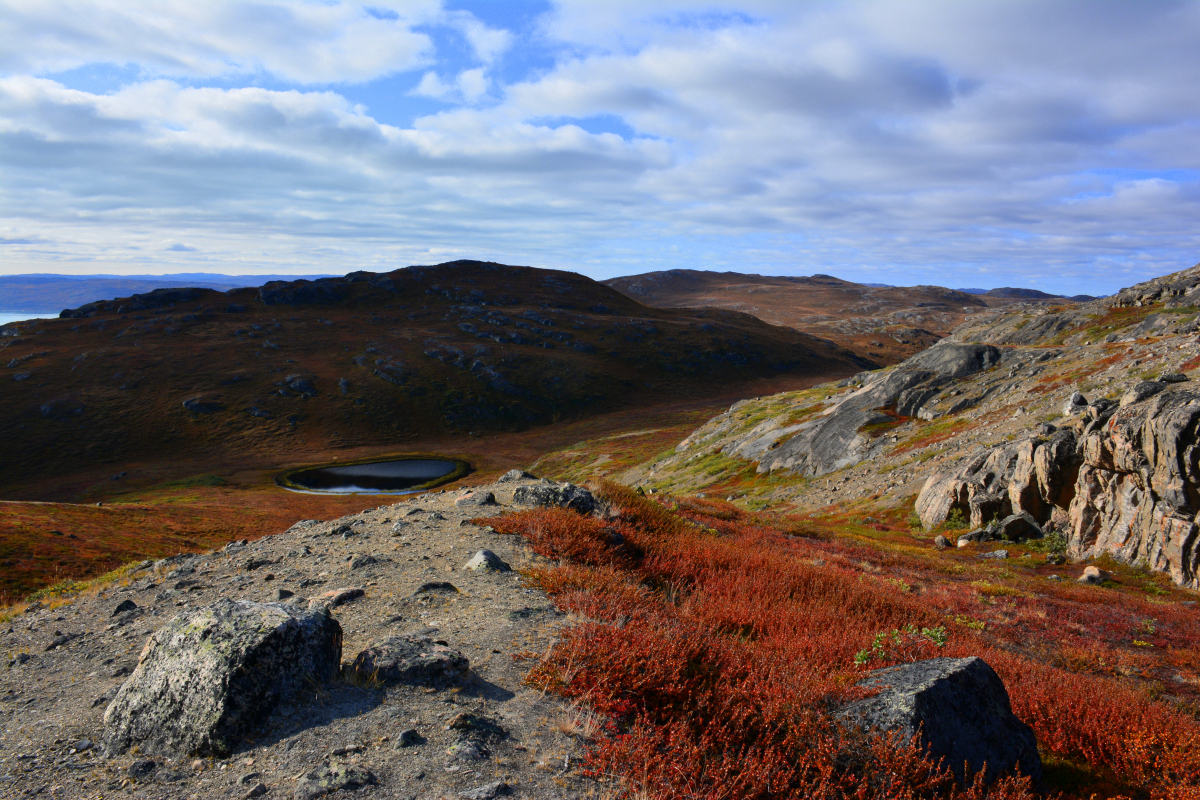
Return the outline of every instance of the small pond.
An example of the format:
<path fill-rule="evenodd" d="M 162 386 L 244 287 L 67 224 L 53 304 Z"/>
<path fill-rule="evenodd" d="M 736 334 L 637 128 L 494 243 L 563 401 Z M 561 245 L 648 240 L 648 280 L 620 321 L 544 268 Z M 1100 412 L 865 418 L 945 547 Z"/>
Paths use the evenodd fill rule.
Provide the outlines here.
<path fill-rule="evenodd" d="M 444 457 L 399 457 L 362 463 L 332 464 L 291 470 L 278 476 L 276 480 L 278 485 L 294 491 L 324 493 L 363 494 L 397 494 L 420 491 L 461 478 L 472 470 L 466 462 L 445 458 Z"/>

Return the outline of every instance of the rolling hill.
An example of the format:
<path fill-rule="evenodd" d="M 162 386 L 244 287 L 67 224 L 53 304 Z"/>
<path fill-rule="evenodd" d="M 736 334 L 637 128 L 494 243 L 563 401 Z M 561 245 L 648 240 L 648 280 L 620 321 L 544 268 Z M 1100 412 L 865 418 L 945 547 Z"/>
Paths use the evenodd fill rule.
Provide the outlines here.
<path fill-rule="evenodd" d="M 11 324 L 0 329 L 0 393 L 6 410 L 0 430 L 10 454 L 0 467 L 0 484 L 7 497 L 37 498 L 41 479 L 103 467 L 119 474 L 125 461 L 178 460 L 219 453 L 224 460 L 250 454 L 295 462 L 303 453 L 374 445 L 398 447 L 424 437 L 514 430 L 682 397 L 697 397 L 726 392 L 740 382 L 777 374 L 845 376 L 868 364 L 831 342 L 727 310 L 653 309 L 578 274 L 470 261 L 376 273 L 357 272 L 343 278 L 270 282 L 258 289 L 165 288 L 65 311 L 60 319 Z"/>

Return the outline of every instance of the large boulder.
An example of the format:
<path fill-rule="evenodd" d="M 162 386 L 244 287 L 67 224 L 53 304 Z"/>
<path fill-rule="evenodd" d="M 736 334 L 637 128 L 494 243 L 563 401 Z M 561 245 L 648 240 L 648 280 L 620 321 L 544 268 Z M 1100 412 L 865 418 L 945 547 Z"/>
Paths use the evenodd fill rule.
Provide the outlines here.
<path fill-rule="evenodd" d="M 1042 778 L 1042 767 L 1033 730 L 1012 713 L 1009 697 L 1002 681 L 990 666 L 979 657 L 961 658 L 936 658 L 874 671 L 858 685 L 880 691 L 875 696 L 850 704 L 839 713 L 840 718 L 853 725 L 878 732 L 894 732 L 907 739 L 919 734 L 921 745 L 933 759 L 941 759 L 960 784 L 968 785 L 981 770 L 987 783 L 1018 769 L 1022 775 L 1031 777 L 1036 784 Z"/>
<path fill-rule="evenodd" d="M 103 745 L 111 756 L 137 747 L 140 753 L 174 756 L 197 755 L 227 756 L 243 741 L 247 732 L 310 681 L 329 681 L 339 673 L 343 633 L 339 623 L 323 611 L 311 612 L 289 605 L 226 600 L 175 617 L 149 639 L 134 670 L 105 712 Z"/>

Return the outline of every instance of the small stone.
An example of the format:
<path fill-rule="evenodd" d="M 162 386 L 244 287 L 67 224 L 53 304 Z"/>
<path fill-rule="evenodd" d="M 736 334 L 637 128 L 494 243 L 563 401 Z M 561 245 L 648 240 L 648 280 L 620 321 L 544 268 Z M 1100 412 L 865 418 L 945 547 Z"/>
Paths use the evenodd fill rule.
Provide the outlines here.
<path fill-rule="evenodd" d="M 289 599 L 293 597 L 295 593 L 290 590 L 280 588 L 276 592 L 276 599 L 280 601 Z"/>
<path fill-rule="evenodd" d="M 490 754 L 489 750 L 481 743 L 470 739 L 463 739 L 450 746 L 446 751 L 447 754 L 458 760 L 467 761 L 481 761 L 487 759 Z"/>
<path fill-rule="evenodd" d="M 314 610 L 322 607 L 329 608 L 335 608 L 365 595 L 365 590 L 358 587 L 344 587 L 329 591 L 309 601 L 308 608 Z"/>
<path fill-rule="evenodd" d="M 415 729 L 405 729 L 399 736 L 393 748 L 398 749 L 417 746 L 426 742 L 425 738 Z"/>
<path fill-rule="evenodd" d="M 303 776 L 298 783 L 294 795 L 295 800 L 310 800 L 337 791 L 353 791 L 375 783 L 376 779 L 373 773 L 362 768 L 333 761 L 327 761 Z"/>
<path fill-rule="evenodd" d="M 137 609 L 138 607 L 135 602 L 129 599 L 126 599 L 116 606 L 111 616 L 117 616 L 123 613 Z"/>
<path fill-rule="evenodd" d="M 943 535 L 938 534 L 933 540 L 934 546 L 940 549 L 944 549 L 950 547 L 951 543 L 949 539 Z"/>
<path fill-rule="evenodd" d="M 482 735 L 486 737 L 504 738 L 508 735 L 504 728 L 494 720 L 483 716 L 464 712 L 456 715 L 447 722 L 445 730 L 458 730 Z"/>
<path fill-rule="evenodd" d="M 433 581 L 422 584 L 413 594 L 414 596 L 420 594 L 432 592 L 448 592 L 459 593 L 459 590 L 452 583 L 444 581 Z"/>
<path fill-rule="evenodd" d="M 492 572 L 511 572 L 511 567 L 492 552 L 486 549 L 481 549 L 463 567 L 464 570 L 487 573 Z"/>
<path fill-rule="evenodd" d="M 1077 580 L 1077 582 L 1087 584 L 1099 584 L 1111 579 L 1111 575 L 1095 566 L 1088 566 Z"/>
<path fill-rule="evenodd" d="M 467 791 L 460 792 L 458 796 L 467 800 L 490 800 L 508 792 L 509 788 L 505 781 L 501 780 L 490 784 Z"/>
<path fill-rule="evenodd" d="M 1082 394 L 1077 391 L 1075 391 L 1064 404 L 1062 411 L 1063 416 L 1069 416 L 1080 413 L 1087 408 L 1088 402 Z"/>
<path fill-rule="evenodd" d="M 1175 372 L 1177 373 L 1168 373 L 1163 375 L 1158 378 L 1158 381 L 1165 383 L 1176 383 L 1187 382 L 1189 379 L 1187 375 L 1183 373 Z"/>
<path fill-rule="evenodd" d="M 243 784 L 249 784 L 253 782 L 260 777 L 260 773 L 256 772 L 251 772 L 241 776 L 238 781 L 238 783 Z"/>
<path fill-rule="evenodd" d="M 127 769 L 127 775 L 132 779 L 137 780 L 141 780 L 147 777 L 154 772 L 158 765 L 154 760 L 146 759 L 134 761 Z"/>
<path fill-rule="evenodd" d="M 503 483 L 514 482 L 524 480 L 534 480 L 537 478 L 530 473 L 519 469 L 512 469 L 496 480 L 497 483 Z"/>
<path fill-rule="evenodd" d="M 358 754 L 364 751 L 363 746 L 356 744 L 334 749 L 331 753 L 332 756 L 343 756 L 353 754 Z"/>
<path fill-rule="evenodd" d="M 497 504 L 494 494 L 489 491 L 473 491 L 455 499 L 455 507 L 473 507 L 492 506 Z"/>
<path fill-rule="evenodd" d="M 259 797 L 267 793 L 268 787 L 264 784 L 260 782 L 250 789 L 248 793 L 244 797 L 248 800 Z"/>
<path fill-rule="evenodd" d="M 379 563 L 379 559 L 371 555 L 360 555 L 352 559 L 350 566 L 351 570 L 359 569 Z"/>
<path fill-rule="evenodd" d="M 997 559 L 1007 559 L 1009 555 L 1008 551 L 1004 549 L 1001 549 L 993 551 L 987 553 L 979 554 L 978 558 Z"/>

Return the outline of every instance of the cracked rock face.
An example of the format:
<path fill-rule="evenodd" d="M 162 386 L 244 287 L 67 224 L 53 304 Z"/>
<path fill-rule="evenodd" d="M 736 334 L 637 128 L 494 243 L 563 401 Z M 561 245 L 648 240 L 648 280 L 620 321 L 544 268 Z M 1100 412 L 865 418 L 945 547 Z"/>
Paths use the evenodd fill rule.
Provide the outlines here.
<path fill-rule="evenodd" d="M 1052 525 L 1066 532 L 1069 552 L 1076 558 L 1091 558 L 1108 553 L 1128 563 L 1143 563 L 1153 570 L 1168 572 L 1177 584 L 1200 589 L 1200 550 L 1198 546 L 1200 497 L 1200 392 L 1169 390 L 1164 382 L 1155 394 L 1118 408 L 1096 403 L 1072 422 L 1073 428 L 1058 431 L 1047 437 L 1035 436 L 981 452 L 951 474 L 936 473 L 927 480 L 917 500 L 916 511 L 928 529 L 940 524 L 957 508 L 979 527 L 995 514 L 1028 513 L 1039 525 Z"/>
<path fill-rule="evenodd" d="M 879 690 L 877 695 L 848 705 L 838 716 L 858 726 L 883 732 L 895 732 L 907 739 L 919 733 L 922 746 L 936 759 L 943 759 L 960 784 L 970 784 L 975 774 L 986 768 L 985 779 L 989 783 L 1019 767 L 1020 774 L 1032 777 L 1036 785 L 1043 773 L 1034 730 L 1013 715 L 1007 690 L 995 671 L 979 657 L 961 658 L 936 658 L 874 671 L 858 685 Z"/>
<path fill-rule="evenodd" d="M 310 681 L 327 681 L 338 673 L 343 638 L 340 624 L 323 611 L 311 612 L 279 604 L 225 599 L 173 619 L 150 638 L 132 675 L 122 686 L 104 714 L 104 750 L 112 756 L 135 747 L 144 754 L 225 756 L 241 743 L 242 736 Z"/>

